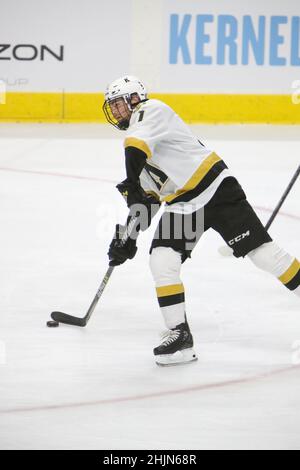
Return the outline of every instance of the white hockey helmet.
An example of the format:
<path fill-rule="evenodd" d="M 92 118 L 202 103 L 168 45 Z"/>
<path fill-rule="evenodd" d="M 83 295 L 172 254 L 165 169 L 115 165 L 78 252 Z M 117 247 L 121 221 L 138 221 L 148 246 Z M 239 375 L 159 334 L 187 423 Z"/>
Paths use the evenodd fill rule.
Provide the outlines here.
<path fill-rule="evenodd" d="M 136 76 L 126 75 L 116 80 L 109 84 L 105 92 L 105 101 L 103 105 L 103 110 L 107 120 L 110 123 L 119 129 L 124 130 L 128 128 L 131 115 L 134 108 L 136 106 L 141 102 L 147 100 L 147 91 L 145 86 Z M 127 113 L 123 111 L 122 116 L 115 117 L 114 114 L 118 114 L 118 112 L 125 103 Z"/>

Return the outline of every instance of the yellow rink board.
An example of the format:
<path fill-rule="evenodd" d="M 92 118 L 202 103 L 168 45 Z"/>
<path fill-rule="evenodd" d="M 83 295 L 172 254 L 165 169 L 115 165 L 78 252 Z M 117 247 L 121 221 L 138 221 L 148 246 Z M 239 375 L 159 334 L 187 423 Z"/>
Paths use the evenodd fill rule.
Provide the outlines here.
<path fill-rule="evenodd" d="M 160 99 L 170 105 L 187 123 L 245 123 L 300 124 L 300 104 L 293 104 L 291 95 L 260 95 L 196 94 L 167 94 L 151 94 L 150 97 Z M 5 122 L 95 122 L 106 123 L 102 110 L 104 97 L 102 93 L 37 93 L 29 92 L 17 93 L 7 92 L 5 104 L 0 104 L 0 121 Z"/>

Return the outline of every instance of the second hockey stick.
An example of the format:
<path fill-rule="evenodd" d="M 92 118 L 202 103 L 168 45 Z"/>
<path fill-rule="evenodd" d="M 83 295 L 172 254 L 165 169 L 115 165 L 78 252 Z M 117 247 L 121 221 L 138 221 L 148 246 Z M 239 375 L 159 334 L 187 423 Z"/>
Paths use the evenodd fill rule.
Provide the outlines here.
<path fill-rule="evenodd" d="M 99 300 L 102 295 L 105 288 L 114 270 L 115 266 L 109 266 L 99 288 L 85 316 L 83 317 L 78 317 L 64 313 L 59 311 L 55 311 L 51 313 L 51 317 L 54 321 L 75 326 L 84 327 L 86 326 Z M 137 219 L 136 217 L 133 217 L 127 226 L 121 240 L 121 244 L 124 245 L 132 233 Z"/>

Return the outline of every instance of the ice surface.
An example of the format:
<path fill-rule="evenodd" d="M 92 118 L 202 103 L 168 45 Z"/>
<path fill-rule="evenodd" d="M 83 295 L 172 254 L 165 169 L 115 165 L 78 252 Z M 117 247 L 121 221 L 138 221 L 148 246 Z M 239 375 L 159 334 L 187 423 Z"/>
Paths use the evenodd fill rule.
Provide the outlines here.
<path fill-rule="evenodd" d="M 183 267 L 182 278 L 186 288 L 187 312 L 200 361 L 189 365 L 161 369 L 154 364 L 152 349 L 158 343 L 160 330 L 164 328 L 148 266 L 148 250 L 155 225 L 140 237 L 138 254 L 135 259 L 116 269 L 88 326 L 84 329 L 62 325 L 54 330 L 45 327 L 51 311 L 60 310 L 80 316 L 85 313 L 107 268 L 107 250 L 116 222 L 124 222 L 126 206 L 113 186 L 124 177 L 122 134 L 101 125 L 0 125 L 0 245 L 1 249 L 0 282 L 0 449 L 7 449 L 277 449 L 300 449 L 300 301 L 269 275 L 256 269 L 249 261 L 221 257 L 216 250 L 223 242 L 212 230 L 203 236 L 192 257 Z M 194 129 L 198 136 L 222 156 L 240 181 L 263 222 L 267 220 L 300 162 L 300 132 L 298 127 L 200 126 Z M 270 230 L 271 235 L 293 255 L 300 257 L 300 181 L 298 181 Z"/>

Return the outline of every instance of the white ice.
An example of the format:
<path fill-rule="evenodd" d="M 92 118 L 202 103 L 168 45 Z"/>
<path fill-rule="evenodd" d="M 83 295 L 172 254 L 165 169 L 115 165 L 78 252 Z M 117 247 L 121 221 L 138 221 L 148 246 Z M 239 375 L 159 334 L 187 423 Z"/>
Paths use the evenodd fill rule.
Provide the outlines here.
<path fill-rule="evenodd" d="M 164 328 L 148 266 L 148 250 L 157 217 L 151 230 L 140 236 L 137 258 L 116 269 L 86 329 L 63 325 L 53 330 L 45 326 L 52 310 L 61 310 L 79 316 L 84 315 L 107 268 L 107 251 L 116 221 L 123 222 L 126 215 L 125 205 L 114 185 L 124 177 L 122 134 L 100 125 L 1 124 L 0 131 L 0 303 L 0 449 L 300 449 L 300 300 L 269 275 L 256 269 L 248 260 L 221 257 L 216 249 L 224 243 L 212 230 L 204 235 L 190 260 L 183 265 L 182 276 L 186 291 L 188 316 L 200 361 L 189 365 L 166 368 L 156 367 L 151 349 L 158 344 L 160 331 Z M 298 127 L 244 126 L 200 126 L 193 128 L 198 136 L 222 156 L 240 181 L 262 220 L 267 220 L 300 162 L 300 132 Z M 269 231 L 276 241 L 293 255 L 300 257 L 300 181 L 298 181 Z"/>

